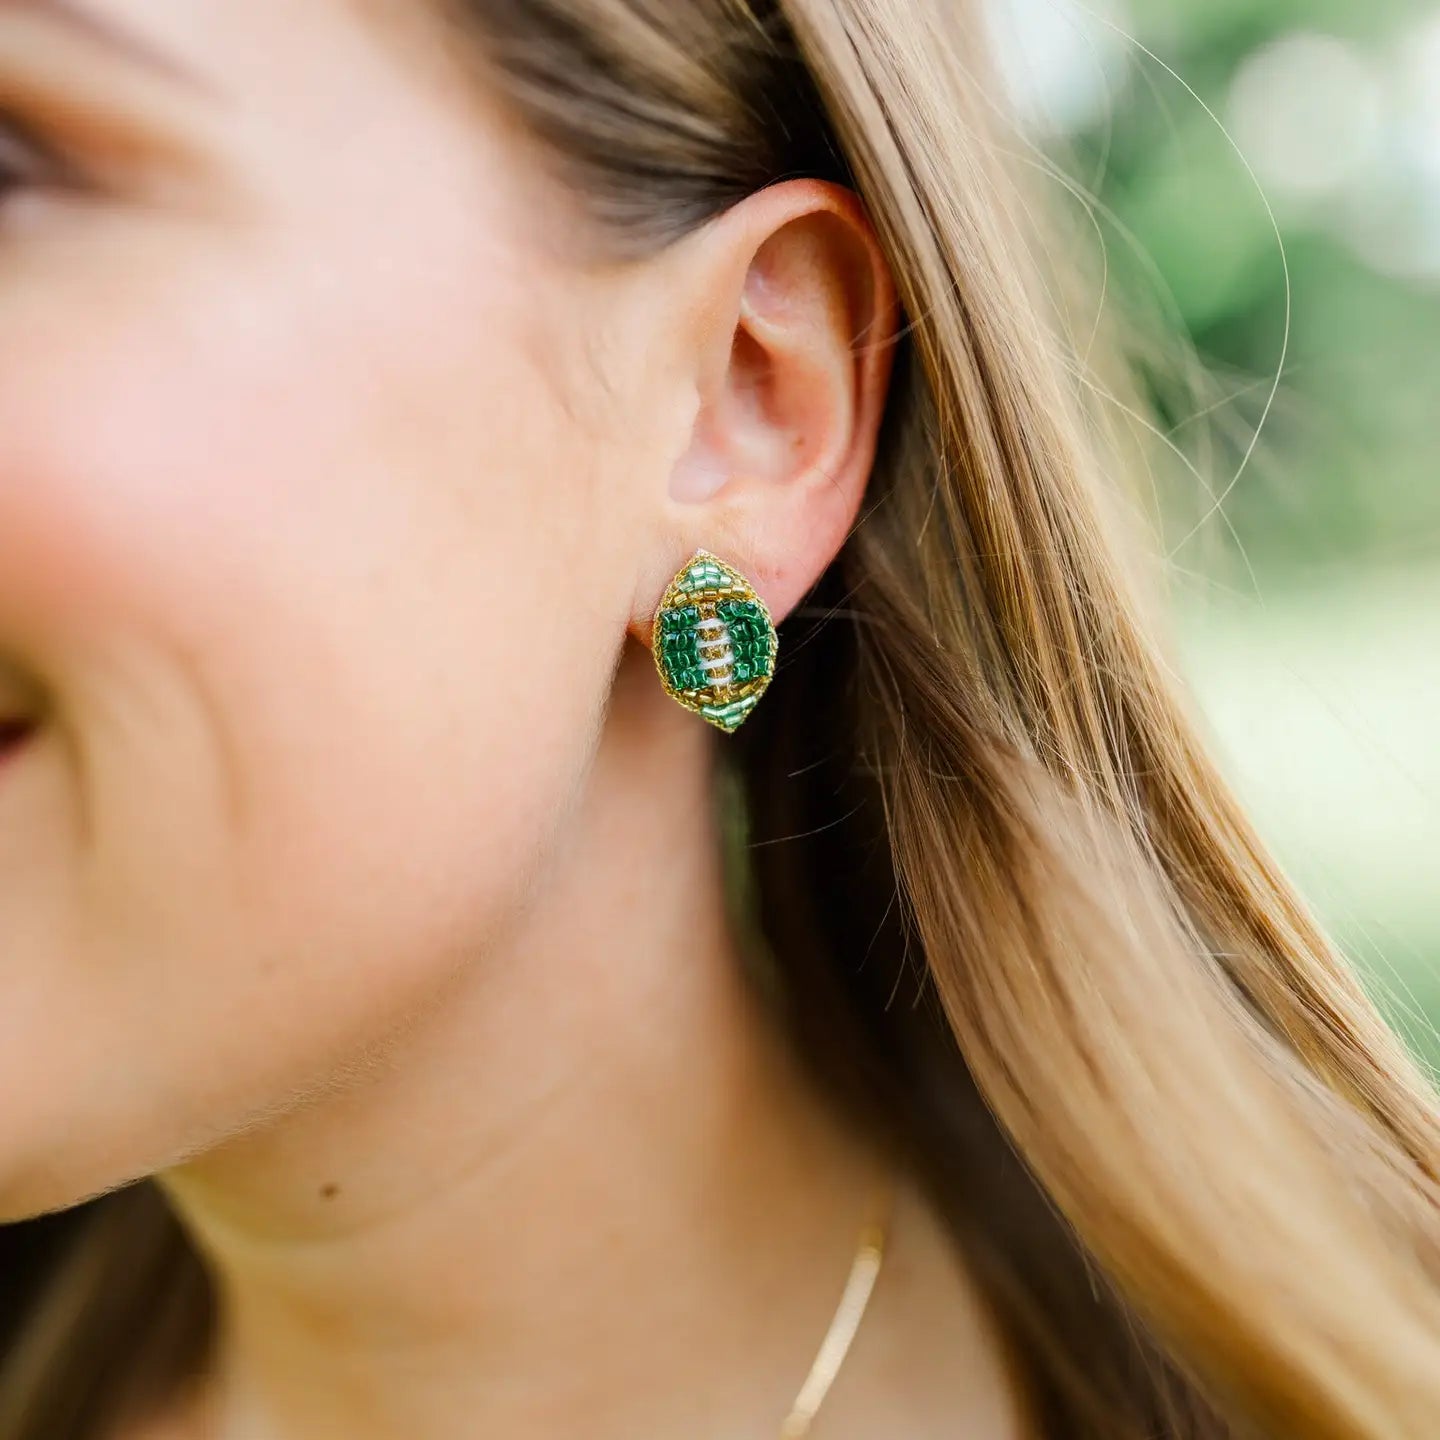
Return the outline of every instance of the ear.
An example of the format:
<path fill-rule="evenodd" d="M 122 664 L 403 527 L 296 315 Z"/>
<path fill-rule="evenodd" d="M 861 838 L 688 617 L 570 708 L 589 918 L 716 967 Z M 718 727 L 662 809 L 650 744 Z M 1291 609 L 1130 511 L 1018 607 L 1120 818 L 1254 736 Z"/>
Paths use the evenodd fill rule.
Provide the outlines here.
<path fill-rule="evenodd" d="M 857 517 L 875 454 L 899 320 L 894 281 L 864 207 L 852 190 L 825 181 L 799 179 L 777 182 L 745 198 L 666 252 L 663 291 L 673 302 L 666 357 L 694 390 L 694 424 L 656 502 L 656 542 L 639 578 L 631 629 L 648 644 L 650 620 L 672 576 L 701 547 L 743 571 L 778 622 L 795 607 L 837 553 Z"/>

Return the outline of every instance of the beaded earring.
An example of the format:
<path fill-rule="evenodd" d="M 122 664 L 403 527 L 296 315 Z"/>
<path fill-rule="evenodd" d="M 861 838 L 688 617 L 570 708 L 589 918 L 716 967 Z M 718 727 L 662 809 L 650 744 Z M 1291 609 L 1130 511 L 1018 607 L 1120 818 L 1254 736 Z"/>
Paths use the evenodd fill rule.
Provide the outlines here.
<path fill-rule="evenodd" d="M 728 733 L 735 731 L 755 707 L 773 676 L 779 640 L 768 609 L 742 574 L 711 553 L 700 548 L 673 578 L 662 599 L 653 621 L 652 650 L 664 690 L 678 703 Z"/>

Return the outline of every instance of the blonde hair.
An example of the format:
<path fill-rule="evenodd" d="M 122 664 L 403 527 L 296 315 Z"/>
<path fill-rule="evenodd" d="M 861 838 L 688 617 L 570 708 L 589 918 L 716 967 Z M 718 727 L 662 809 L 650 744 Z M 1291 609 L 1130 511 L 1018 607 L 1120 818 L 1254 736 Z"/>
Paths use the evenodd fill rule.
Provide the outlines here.
<path fill-rule="evenodd" d="M 661 247 L 773 179 L 807 173 L 854 186 L 890 259 L 905 314 L 866 512 L 781 646 L 784 665 L 770 696 L 725 751 L 749 824 L 743 877 L 764 952 L 756 967 L 797 1047 L 859 1122 L 903 1148 L 961 1242 L 1019 1354 L 1046 1433 L 1109 1440 L 1260 1433 L 1351 1440 L 1430 1436 L 1440 1415 L 1440 1111 L 1433 1090 L 1259 839 L 1209 755 L 1156 627 L 1134 518 L 1024 231 L 1035 202 L 1003 150 L 976 17 L 940 0 L 449 0 L 449 17 L 492 83 L 593 217 L 595 239 L 637 256 Z M 105 1262 L 140 1231 L 167 1238 L 133 1304 L 194 1290 L 195 1263 L 160 1205 L 130 1193 L 53 1273 L 0 1382 L 0 1440 L 81 1440 L 100 1411 L 44 1409 L 127 1343 L 123 1301 L 97 1322 Z"/>

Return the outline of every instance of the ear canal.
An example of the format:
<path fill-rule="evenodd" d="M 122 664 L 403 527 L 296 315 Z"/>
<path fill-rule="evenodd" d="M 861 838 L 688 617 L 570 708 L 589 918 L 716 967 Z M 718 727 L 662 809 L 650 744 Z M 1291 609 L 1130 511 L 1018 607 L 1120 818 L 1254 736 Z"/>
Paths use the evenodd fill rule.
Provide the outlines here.
<path fill-rule="evenodd" d="M 727 733 L 735 731 L 755 707 L 773 677 L 779 640 L 768 609 L 742 573 L 702 548 L 673 576 L 653 621 L 652 650 L 663 688 L 675 701 Z"/>

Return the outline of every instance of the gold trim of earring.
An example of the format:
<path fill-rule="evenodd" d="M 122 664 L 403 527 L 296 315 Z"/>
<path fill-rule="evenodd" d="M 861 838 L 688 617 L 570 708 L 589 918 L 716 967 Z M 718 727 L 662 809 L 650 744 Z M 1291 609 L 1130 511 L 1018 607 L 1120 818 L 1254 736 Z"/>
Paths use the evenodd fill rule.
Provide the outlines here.
<path fill-rule="evenodd" d="M 672 579 L 655 613 L 652 630 L 652 650 L 662 685 L 671 698 L 721 730 L 732 734 L 749 715 L 773 677 L 779 640 L 769 611 L 748 580 L 738 570 L 708 551 L 699 548 Z"/>

